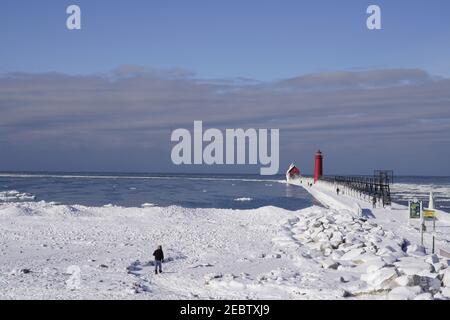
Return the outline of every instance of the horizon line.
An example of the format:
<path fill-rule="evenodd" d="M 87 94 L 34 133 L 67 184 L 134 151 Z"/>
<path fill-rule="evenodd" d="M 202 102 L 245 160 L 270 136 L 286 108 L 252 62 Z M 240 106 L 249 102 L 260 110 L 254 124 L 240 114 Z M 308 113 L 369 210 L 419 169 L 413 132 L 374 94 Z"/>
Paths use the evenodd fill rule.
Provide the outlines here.
<path fill-rule="evenodd" d="M 268 178 L 281 175 L 286 175 L 283 173 L 278 173 L 274 175 L 269 175 L 265 176 L 257 173 L 241 173 L 219 172 L 156 172 L 134 171 L 68 171 L 52 170 L 48 171 L 44 170 L 13 170 L 11 171 L 0 171 L 0 178 L 9 175 L 25 174 L 34 175 L 51 175 L 56 176 L 64 174 L 83 174 L 81 175 L 90 174 L 97 174 L 101 175 L 112 174 L 121 174 L 144 175 L 175 175 L 173 176 L 182 175 L 226 175 L 230 176 L 237 175 L 246 175 L 251 176 L 266 177 Z M 435 178 L 449 177 L 450 179 L 450 175 L 445 175 L 401 174 L 396 175 L 394 171 L 394 177 L 437 177 Z M 373 176 L 373 174 L 359 174 L 337 173 L 323 175 L 326 176 Z M 313 173 L 304 175 L 302 176 L 305 177 L 313 176 Z"/>

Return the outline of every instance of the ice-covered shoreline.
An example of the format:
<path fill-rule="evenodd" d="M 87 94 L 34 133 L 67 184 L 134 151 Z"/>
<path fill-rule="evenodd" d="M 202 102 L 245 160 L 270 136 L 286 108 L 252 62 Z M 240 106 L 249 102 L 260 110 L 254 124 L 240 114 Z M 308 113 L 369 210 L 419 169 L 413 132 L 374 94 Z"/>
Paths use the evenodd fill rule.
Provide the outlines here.
<path fill-rule="evenodd" d="M 424 237 L 424 246 L 421 246 L 419 221 L 410 221 L 407 207 L 393 202 L 388 208 L 380 207 L 380 203 L 375 208 L 365 199 L 349 194 L 336 194 L 335 187 L 324 183 L 312 183 L 311 179 L 306 178 L 288 182 L 302 187 L 327 207 L 343 212 L 348 212 L 358 220 L 388 231 L 381 231 L 381 235 L 391 238 L 394 233 L 403 240 L 400 255 L 393 258 L 391 262 L 381 266 L 371 266 L 366 270 L 373 275 L 362 275 L 361 279 L 369 283 L 381 275 L 375 272 L 391 274 L 395 277 L 399 276 L 400 280 L 396 280 L 398 287 L 390 285 L 381 289 L 392 289 L 388 297 L 395 299 L 422 297 L 425 291 L 430 290 L 427 294 L 432 294 L 435 299 L 448 299 L 449 273 L 446 269 L 450 263 L 449 257 L 450 247 L 450 218 L 446 212 L 436 210 L 437 216 L 437 222 L 429 221 Z M 364 242 L 365 248 L 375 245 L 375 252 L 379 254 L 376 243 L 369 239 L 369 246 Z M 432 265 L 431 267 L 416 259 L 421 256 L 426 257 L 425 262 Z M 388 246 L 390 252 L 393 246 Z M 419 283 L 421 288 L 416 288 Z"/>
<path fill-rule="evenodd" d="M 446 259 L 424 254 L 420 248 L 414 245 L 416 239 L 402 230 L 393 230 L 381 220 L 362 221 L 345 208 L 331 209 L 314 206 L 303 210 L 291 211 L 275 207 L 246 210 L 216 209 L 190 209 L 179 207 L 158 207 L 128 208 L 113 206 L 97 207 L 71 206 L 40 202 L 0 203 L 0 298 L 13 299 L 282 299 L 359 299 L 414 298 L 425 299 L 450 297 L 448 263 Z M 153 275 L 151 264 L 151 253 L 158 244 L 163 245 L 168 259 L 162 275 Z M 78 270 L 80 277 L 79 285 L 73 287 L 74 270 Z"/>
<path fill-rule="evenodd" d="M 0 202 L 5 202 L 24 201 L 31 201 L 36 199 L 37 198 L 33 195 L 28 193 L 23 193 L 16 190 L 10 190 L 6 191 L 0 191 Z"/>

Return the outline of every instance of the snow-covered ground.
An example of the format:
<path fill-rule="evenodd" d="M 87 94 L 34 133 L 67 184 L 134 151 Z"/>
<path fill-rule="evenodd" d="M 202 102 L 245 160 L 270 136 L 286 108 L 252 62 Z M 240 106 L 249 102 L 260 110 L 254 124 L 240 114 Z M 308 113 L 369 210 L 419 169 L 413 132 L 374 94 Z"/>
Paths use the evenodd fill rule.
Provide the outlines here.
<path fill-rule="evenodd" d="M 448 259 L 424 253 L 418 242 L 418 232 L 404 223 L 403 209 L 364 211 L 368 216 L 362 220 L 352 212 L 354 202 L 349 198 L 335 199 L 333 194 L 316 187 L 306 189 L 331 208 L 314 206 L 297 212 L 271 207 L 248 210 L 165 208 L 146 206 L 140 208 L 67 206 L 42 202 L 0 203 L 0 298 L 13 299 L 282 299 L 387 299 L 411 298 L 425 299 L 450 297 L 450 271 Z M 154 275 L 151 259 L 156 245 L 162 245 L 167 259 L 161 275 Z M 443 247 L 446 236 L 445 226 L 440 224 L 441 232 L 439 245 Z"/>

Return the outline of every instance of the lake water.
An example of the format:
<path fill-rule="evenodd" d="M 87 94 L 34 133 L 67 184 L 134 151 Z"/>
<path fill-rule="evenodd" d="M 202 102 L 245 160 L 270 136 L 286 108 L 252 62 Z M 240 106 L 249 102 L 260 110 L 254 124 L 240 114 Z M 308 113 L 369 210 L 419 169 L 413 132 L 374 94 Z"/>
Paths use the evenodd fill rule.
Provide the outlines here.
<path fill-rule="evenodd" d="M 146 203 L 161 206 L 177 205 L 189 208 L 221 208 L 244 209 L 258 208 L 264 206 L 274 206 L 292 210 L 302 209 L 318 203 L 302 188 L 284 184 L 284 176 L 264 177 L 253 175 L 182 175 L 126 174 L 46 173 L 1 173 L 0 178 L 0 201 L 39 201 L 56 202 L 69 205 L 78 204 L 90 206 L 101 206 L 109 204 L 128 207 L 141 206 Z M 395 177 L 395 182 L 392 188 L 392 195 L 393 201 L 403 204 L 416 197 L 428 204 L 428 196 L 430 191 L 434 192 L 437 208 L 450 213 L 450 177 Z M 14 190 L 19 193 L 10 192 Z"/>
<path fill-rule="evenodd" d="M 93 174 L 62 173 L 58 174 L 0 174 L 0 195 L 3 191 L 3 201 L 28 201 L 30 196 L 35 196 L 35 201 L 56 202 L 66 204 L 80 204 L 90 206 L 101 206 L 109 204 L 128 207 L 133 207 L 148 203 L 160 206 L 176 205 L 191 208 L 222 208 L 243 209 L 258 208 L 264 206 L 275 206 L 291 210 L 297 210 L 311 206 L 315 200 L 302 188 L 281 183 L 282 176 L 268 178 L 252 175 L 174 175 L 110 174 Z M 6 191 L 16 190 L 20 193 L 16 196 Z"/>

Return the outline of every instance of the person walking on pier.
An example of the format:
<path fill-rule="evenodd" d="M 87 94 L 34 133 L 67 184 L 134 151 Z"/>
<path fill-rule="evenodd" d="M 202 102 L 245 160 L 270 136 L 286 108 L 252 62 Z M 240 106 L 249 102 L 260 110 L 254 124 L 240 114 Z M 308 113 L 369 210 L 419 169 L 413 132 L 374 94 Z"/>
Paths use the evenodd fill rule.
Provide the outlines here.
<path fill-rule="evenodd" d="M 377 198 L 375 194 L 372 199 L 373 208 L 375 209 L 376 208 Z"/>

